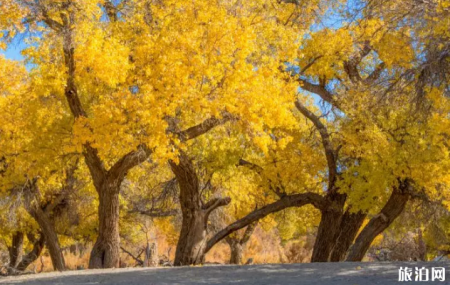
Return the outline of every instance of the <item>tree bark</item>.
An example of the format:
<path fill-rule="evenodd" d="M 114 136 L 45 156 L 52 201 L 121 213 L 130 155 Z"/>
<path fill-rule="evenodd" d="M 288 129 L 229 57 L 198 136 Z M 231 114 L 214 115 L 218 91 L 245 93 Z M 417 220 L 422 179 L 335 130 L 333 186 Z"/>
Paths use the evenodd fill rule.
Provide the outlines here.
<path fill-rule="evenodd" d="M 120 255 L 119 251 L 120 247 L 119 224 L 119 185 L 111 183 L 105 183 L 98 192 L 99 196 L 99 205 L 98 209 L 99 225 L 99 229 L 97 239 L 91 252 L 89 263 L 89 269 L 102 268 L 118 268 Z"/>
<path fill-rule="evenodd" d="M 206 241 L 207 223 L 206 218 L 202 210 L 195 210 L 187 209 L 183 212 L 182 227 L 177 245 L 174 264 L 176 266 L 196 264 L 200 264 L 204 262 L 205 249 L 206 245 Z"/>
<path fill-rule="evenodd" d="M 63 255 L 60 247 L 59 242 L 54 225 L 50 218 L 48 217 L 47 213 L 42 210 L 39 200 L 39 190 L 37 184 L 37 179 L 33 179 L 27 183 L 26 191 L 24 196 L 25 198 L 25 203 L 27 212 L 29 213 L 38 224 L 46 241 L 47 248 L 48 248 L 54 269 L 58 271 L 65 271 L 65 263 Z"/>
<path fill-rule="evenodd" d="M 143 264 L 144 267 L 154 267 L 158 266 L 159 262 L 158 256 L 158 252 L 157 243 L 155 242 L 149 243 L 151 242 L 147 242 L 146 248 L 145 251 L 145 256 Z"/>
<path fill-rule="evenodd" d="M 387 228 L 391 225 L 394 220 L 402 213 L 409 199 L 410 187 L 412 187 L 408 181 L 402 181 L 398 187 L 394 188 L 389 199 L 379 214 L 378 214 L 371 219 L 358 236 L 355 242 L 350 249 L 346 261 L 361 261 L 375 238 Z"/>
<path fill-rule="evenodd" d="M 53 224 L 48 218 L 46 214 L 39 208 L 31 211 L 30 213 L 38 223 L 42 232 L 45 237 L 47 248 L 48 248 L 54 270 L 61 271 L 65 271 L 65 261 L 60 247 L 58 238 Z"/>
<path fill-rule="evenodd" d="M 243 235 L 239 240 L 239 238 L 227 236 L 224 240 L 229 244 L 230 248 L 230 264 L 242 264 L 242 260 L 243 250 L 250 239 L 250 238 L 254 231 L 257 225 L 257 222 L 250 224 L 246 229 Z"/>
<path fill-rule="evenodd" d="M 348 208 L 342 219 L 337 239 L 331 253 L 330 261 L 335 262 L 344 261 L 348 250 L 352 244 L 357 235 L 359 230 L 367 215 L 360 211 L 352 214 Z"/>
<path fill-rule="evenodd" d="M 243 246 L 238 240 L 234 239 L 226 239 L 228 244 L 229 244 L 231 252 L 230 253 L 230 264 L 238 264 L 236 265 L 242 264 L 242 260 Z"/>
<path fill-rule="evenodd" d="M 12 268 L 16 268 L 20 261 L 21 261 L 23 252 L 23 244 L 24 236 L 23 232 L 19 231 L 13 234 L 12 243 L 11 247 L 8 247 L 9 257 L 10 261 L 9 262 L 9 267 Z"/>
<path fill-rule="evenodd" d="M 179 157 L 179 164 L 172 161 L 169 162 L 170 166 L 178 181 L 180 190 L 180 201 L 182 213 L 182 226 L 176 250 L 174 265 L 177 266 L 185 265 L 200 264 L 204 262 L 206 245 L 207 225 L 209 214 L 218 207 L 226 205 L 230 202 L 230 198 L 220 198 L 212 199 L 204 205 L 202 203 L 198 176 L 191 161 L 183 151 Z"/>
<path fill-rule="evenodd" d="M 315 242 L 311 259 L 311 262 L 328 262 L 330 259 L 331 252 L 336 243 L 338 237 L 343 216 L 343 210 L 346 198 L 345 195 L 334 192 L 335 193 L 328 194 L 326 198 L 326 206 L 321 211 L 321 218 Z"/>
<path fill-rule="evenodd" d="M 45 241 L 45 237 L 42 233 L 37 241 L 33 235 L 29 234 L 30 235 L 27 235 L 29 241 L 33 243 L 33 248 L 29 253 L 22 257 L 22 259 L 16 268 L 19 271 L 23 271 L 32 263 L 39 258 L 44 247 Z"/>

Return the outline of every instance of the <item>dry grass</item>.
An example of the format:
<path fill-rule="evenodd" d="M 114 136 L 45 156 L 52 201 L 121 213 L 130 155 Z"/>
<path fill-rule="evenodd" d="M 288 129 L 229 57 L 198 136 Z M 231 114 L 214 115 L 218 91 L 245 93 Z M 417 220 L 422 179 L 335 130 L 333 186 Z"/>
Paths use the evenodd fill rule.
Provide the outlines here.
<path fill-rule="evenodd" d="M 305 237 L 295 242 L 289 242 L 283 247 L 279 238 L 275 231 L 265 231 L 258 227 L 245 247 L 243 254 L 243 264 L 251 257 L 254 264 L 277 263 L 304 262 L 309 262 L 310 251 L 308 243 Z M 67 268 L 71 270 L 83 269 L 88 268 L 89 254 L 91 250 L 91 246 L 87 246 L 81 254 L 80 251 L 71 252 L 65 249 L 63 252 Z M 226 264 L 229 263 L 230 251 L 229 245 L 224 242 L 216 245 L 206 256 L 206 262 Z M 168 242 L 164 235 L 156 235 L 156 240 L 158 247 L 158 256 L 167 256 L 172 262 L 174 259 L 176 245 Z M 40 259 L 36 260 L 28 269 L 37 272 L 45 272 L 54 271 L 48 251 L 44 251 Z M 137 244 L 121 244 L 136 257 L 145 246 L 145 242 L 143 241 Z M 133 267 L 137 266 L 137 262 L 126 253 L 121 252 L 121 267 Z M 139 258 L 143 260 L 143 254 Z"/>

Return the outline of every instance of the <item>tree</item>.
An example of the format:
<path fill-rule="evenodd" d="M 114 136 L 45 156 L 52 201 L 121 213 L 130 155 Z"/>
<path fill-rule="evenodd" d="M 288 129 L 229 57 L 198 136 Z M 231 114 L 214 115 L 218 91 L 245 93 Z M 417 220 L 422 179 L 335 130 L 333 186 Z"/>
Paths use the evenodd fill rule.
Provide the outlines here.
<path fill-rule="evenodd" d="M 224 112 L 241 116 L 247 128 L 253 127 L 262 135 L 263 119 L 258 117 L 257 112 L 264 112 L 281 123 L 290 119 L 277 109 L 292 98 L 283 81 L 271 76 L 271 73 L 278 73 L 276 57 L 288 58 L 292 52 L 284 46 L 274 53 L 267 39 L 277 47 L 280 38 L 274 21 L 268 26 L 261 24 L 252 25 L 246 13 L 259 13 L 262 2 L 242 7 L 230 4 L 211 7 L 209 2 L 185 3 L 170 1 L 151 3 L 144 1 L 124 1 L 115 6 L 111 2 L 73 1 L 52 2 L 48 1 L 8 1 L 8 5 L 3 7 L 5 14 L 17 20 L 26 19 L 20 26 L 22 30 L 27 29 L 32 33 L 39 31 L 41 36 L 33 38 L 34 44 L 25 51 L 28 61 L 35 66 L 32 74 L 33 90 L 38 97 L 59 102 L 70 111 L 74 121 L 66 123 L 73 131 L 64 138 L 74 143 L 72 150 L 82 152 L 99 196 L 99 235 L 91 255 L 90 267 L 118 267 L 119 237 L 119 194 L 120 186 L 129 170 L 144 161 L 153 153 L 152 160 L 161 161 L 173 160 L 174 168 L 180 160 L 178 146 L 181 139 L 177 131 L 197 121 L 220 120 L 227 116 Z M 263 106 L 254 103 L 256 94 L 281 95 Z M 278 6 L 269 13 L 280 13 L 280 19 L 289 17 L 296 6 L 289 5 L 289 14 Z M 296 27 L 284 33 L 284 37 L 299 38 Z M 98 4 L 104 4 L 108 21 L 101 19 L 102 11 Z M 5 20 L 6 29 L 13 30 L 15 26 Z M 243 88 L 236 83 L 247 81 L 248 87 Z M 208 26 L 203 25 L 205 20 L 211 21 Z M 197 52 L 210 49 L 207 54 Z M 260 32 L 267 31 L 263 38 Z M 247 112 L 254 107 L 256 112 Z M 171 13 L 181 10 L 185 13 Z M 171 27 L 185 27 L 176 30 Z M 176 124 L 182 118 L 181 126 Z M 238 99 L 234 94 L 242 94 Z M 215 52 L 220 46 L 220 53 Z"/>
<path fill-rule="evenodd" d="M 298 72 L 292 66 L 287 69 L 299 82 L 302 89 L 323 100 L 332 114 L 325 120 L 306 107 L 302 96 L 296 103 L 296 108 L 318 131 L 326 163 L 326 170 L 318 170 L 327 174 L 323 179 L 327 182 L 326 194 L 323 200 L 322 217 L 311 261 L 339 261 L 344 259 L 355 238 L 355 244 L 351 250 L 349 260 L 361 260 L 374 238 L 390 225 L 404 209 L 410 197 L 421 198 L 434 195 L 438 184 L 442 187 L 445 183 L 445 171 L 435 169 L 434 184 L 423 187 L 427 183 L 422 175 L 412 170 L 425 164 L 438 166 L 447 163 L 446 155 L 436 157 L 424 149 L 420 152 L 413 152 L 411 144 L 434 137 L 443 142 L 446 135 L 439 131 L 434 134 L 431 125 L 423 124 L 418 114 L 411 122 L 411 113 L 415 108 L 415 89 L 407 88 L 413 78 L 408 75 L 419 70 L 410 68 L 414 61 L 411 39 L 397 26 L 399 19 L 386 23 L 373 17 L 369 19 L 362 18 L 345 27 L 336 29 L 325 29 L 314 32 L 302 47 Z M 402 47 L 405 52 L 401 54 L 390 54 L 385 45 L 388 41 Z M 381 209 L 366 226 L 360 235 L 356 237 L 367 214 Z M 433 148 L 444 150 L 445 146 L 433 142 Z M 378 151 L 371 146 L 384 146 L 383 152 Z M 373 204 L 373 198 L 381 201 L 381 205 Z M 373 10 L 373 6 L 367 4 L 367 13 Z M 442 90 L 436 91 L 435 96 L 442 96 Z M 394 32 L 388 32 L 389 27 L 395 27 Z M 403 159 L 392 160 L 396 156 Z M 225 235 L 234 230 L 230 228 Z M 440 101 L 441 106 L 448 104 Z M 409 137 L 405 141 L 405 132 Z M 274 173 L 283 173 L 284 169 Z M 280 179 L 274 176 L 273 181 Z"/>
<path fill-rule="evenodd" d="M 333 120 L 337 127 L 334 132 L 342 133 L 342 139 L 337 136 L 333 139 L 318 116 L 311 112 L 300 102 L 296 103 L 297 109 L 315 125 L 321 136 L 328 164 L 328 197 L 337 207 L 322 212 L 322 217 L 312 261 L 342 260 L 370 208 L 363 203 L 372 203 L 374 197 L 386 196 L 385 187 L 392 189 L 389 198 L 380 213 L 371 220 L 357 238 L 349 253 L 348 260 L 361 260 L 374 238 L 390 225 L 403 210 L 410 197 L 419 197 L 421 192 L 434 193 L 436 185 L 429 185 L 424 189 L 420 187 L 424 181 L 420 174 L 414 172 L 417 160 L 423 159 L 423 163 L 446 163 L 446 156 L 429 158 L 430 153 L 426 151 L 413 153 L 408 143 L 431 139 L 435 135 L 443 139 L 445 135 L 438 133 L 432 134 L 430 126 L 422 123 L 419 115 L 414 115 L 411 123 L 412 110 L 416 107 L 413 89 L 408 88 L 408 79 L 404 78 L 410 73 L 414 58 L 413 48 L 410 43 L 412 41 L 398 25 L 398 18 L 390 22 L 377 20 L 372 12 L 377 9 L 369 4 L 363 9 L 365 13 L 372 14 L 371 18 L 358 20 L 354 31 L 351 25 L 331 32 L 336 37 L 330 45 L 319 48 L 322 35 L 330 34 L 330 30 L 319 31 L 305 46 L 304 63 L 300 65 L 300 76 L 299 80 L 302 89 L 311 92 L 329 104 L 335 110 Z M 387 41 L 403 47 L 403 54 L 390 54 L 386 48 Z M 383 145 L 385 149 L 381 151 L 367 147 L 366 143 L 379 146 Z M 440 175 L 446 175 L 441 171 L 433 180 L 436 184 Z M 428 134 L 419 134 L 413 130 L 417 128 Z M 340 223 L 342 229 L 329 230 Z M 352 125 L 346 134 L 346 123 Z M 388 32 L 389 27 L 395 27 L 395 32 Z M 394 157 L 399 155 L 403 158 L 392 161 Z M 336 84 L 332 90 L 330 84 L 336 80 Z M 347 210 L 343 211 L 344 203 L 348 203 Z M 351 54 L 347 58 L 342 52 Z M 318 83 L 311 81 L 318 77 Z M 367 110 L 370 105 L 370 111 L 363 111 L 362 107 Z M 433 147 L 442 148 L 437 143 Z M 334 63 L 328 66 L 327 60 Z M 354 182 L 362 177 L 359 183 Z M 353 40 L 353 35 L 359 35 Z"/>

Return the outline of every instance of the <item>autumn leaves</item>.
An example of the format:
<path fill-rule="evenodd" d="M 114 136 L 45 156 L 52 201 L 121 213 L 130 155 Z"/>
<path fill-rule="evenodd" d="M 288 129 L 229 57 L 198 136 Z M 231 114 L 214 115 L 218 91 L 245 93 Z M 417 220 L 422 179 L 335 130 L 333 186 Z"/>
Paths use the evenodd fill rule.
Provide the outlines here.
<path fill-rule="evenodd" d="M 321 5 L 345 12 L 325 1 L 303 1 L 299 3 L 266 0 L 250 1 L 118 1 L 9 1 L 0 6 L 0 28 L 5 31 L 3 42 L 9 44 L 14 31 L 28 31 L 27 47 L 24 52 L 29 70 L 20 63 L 0 59 L 1 96 L 0 157 L 6 161 L 0 186 L 6 198 L 13 187 L 37 180 L 42 193 L 37 206 L 44 207 L 64 187 L 68 169 L 77 168 L 75 178 L 85 182 L 84 192 L 94 197 L 87 206 L 97 207 L 96 219 L 85 222 L 95 225 L 96 241 L 91 255 L 90 268 L 119 266 L 120 221 L 131 202 L 124 199 L 127 185 L 134 185 L 142 198 L 150 194 L 147 186 L 157 181 L 175 178 L 178 184 L 182 221 L 175 259 L 175 265 L 200 264 L 211 247 L 231 233 L 285 208 L 313 205 L 321 214 L 312 261 L 344 261 L 364 220 L 385 210 L 389 221 L 371 219 L 352 248 L 354 259 L 361 259 L 370 244 L 401 212 L 392 205 L 405 207 L 411 196 L 438 200 L 448 198 L 448 153 L 446 142 L 449 104 L 444 97 L 444 85 L 418 84 L 420 71 L 426 59 L 427 42 L 421 25 L 414 31 L 402 23 L 413 20 L 410 15 L 384 13 L 377 4 L 367 3 L 362 14 L 354 18 L 343 12 L 340 26 L 317 28 L 312 25 L 326 18 Z M 208 228 L 211 214 L 220 209 L 237 220 L 211 238 Z M 417 109 L 415 94 L 419 85 L 423 87 L 428 108 Z M 51 228 L 46 242 L 59 243 Z"/>

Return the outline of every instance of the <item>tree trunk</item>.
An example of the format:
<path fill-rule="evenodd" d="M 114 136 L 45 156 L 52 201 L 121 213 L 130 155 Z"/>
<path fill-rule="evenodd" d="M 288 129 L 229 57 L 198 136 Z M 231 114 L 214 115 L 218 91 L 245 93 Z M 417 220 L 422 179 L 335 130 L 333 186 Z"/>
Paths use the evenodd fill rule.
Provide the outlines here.
<path fill-rule="evenodd" d="M 99 192 L 99 205 L 98 209 L 99 225 L 99 229 L 98 236 L 90 255 L 89 266 L 90 269 L 101 268 L 118 268 L 119 266 L 120 253 L 119 252 L 120 248 L 119 225 L 119 189 L 120 183 L 104 183 Z"/>
<path fill-rule="evenodd" d="M 410 185 L 408 181 L 400 182 L 400 187 L 394 189 L 389 199 L 379 214 L 373 217 L 358 236 L 355 242 L 350 249 L 346 261 L 361 261 L 375 238 L 387 228 L 391 225 L 394 220 L 402 213 L 410 197 L 408 192 Z"/>
<path fill-rule="evenodd" d="M 19 271 L 23 271 L 32 263 L 39 258 L 44 247 L 45 241 L 45 237 L 42 233 L 37 241 L 30 233 L 29 235 L 27 235 L 29 241 L 33 243 L 33 249 L 26 255 L 22 257 L 22 259 L 16 268 Z"/>
<path fill-rule="evenodd" d="M 47 214 L 41 207 L 38 196 L 39 190 L 37 184 L 37 179 L 33 179 L 33 180 L 29 182 L 25 196 L 25 202 L 27 211 L 33 218 L 38 224 L 41 230 L 46 242 L 47 247 L 49 251 L 54 269 L 58 271 L 65 271 L 65 263 L 59 243 L 59 241 L 55 229 L 54 225 L 49 218 Z"/>
<path fill-rule="evenodd" d="M 230 264 L 242 264 L 242 257 L 243 249 L 243 245 L 240 244 L 240 242 L 236 241 L 235 242 L 229 243 L 231 251 L 230 258 Z"/>
<path fill-rule="evenodd" d="M 345 202 L 346 196 L 342 194 L 334 193 L 327 196 L 327 204 L 321 211 L 321 219 L 318 230 L 314 246 L 312 255 L 311 262 L 328 262 L 330 258 L 331 252 L 337 240 L 339 234 L 341 222 L 343 217 L 343 210 Z"/>
<path fill-rule="evenodd" d="M 209 215 L 212 211 L 218 207 L 226 205 L 230 202 L 229 198 L 218 199 L 220 198 L 211 199 L 207 204 L 203 205 L 201 197 L 199 182 L 197 174 L 192 163 L 185 153 L 182 152 L 179 157 L 179 164 L 172 161 L 169 162 L 170 166 L 178 181 L 180 189 L 180 201 L 182 213 L 182 226 L 179 239 L 177 245 L 174 264 L 175 266 L 200 264 L 204 262 L 207 239 L 207 223 Z"/>
<path fill-rule="evenodd" d="M 206 244 L 207 226 L 207 218 L 202 210 L 198 210 L 184 209 L 183 211 L 182 223 L 182 227 L 176 249 L 174 265 L 177 266 L 185 265 L 200 264 L 204 262 Z"/>
<path fill-rule="evenodd" d="M 359 230 L 367 215 L 361 212 L 351 213 L 349 209 L 347 209 L 343 216 L 338 235 L 335 245 L 332 250 L 331 254 L 330 261 L 335 262 L 344 261 L 348 250 L 352 244 Z"/>
<path fill-rule="evenodd" d="M 151 243 L 149 242 L 148 241 L 145 252 L 145 257 L 143 265 L 145 267 L 154 267 L 158 266 L 159 262 L 158 257 L 158 251 L 156 242 Z"/>
<path fill-rule="evenodd" d="M 78 250 L 78 244 L 74 244 L 70 246 L 69 249 L 70 253 L 74 255 L 76 255 Z"/>
<path fill-rule="evenodd" d="M 60 247 L 59 242 L 53 223 L 48 219 L 47 215 L 43 212 L 41 208 L 37 207 L 29 212 L 39 225 L 42 232 L 45 237 L 47 248 L 48 248 L 54 270 L 61 271 L 65 271 L 65 263 L 63 255 Z"/>
<path fill-rule="evenodd" d="M 230 257 L 230 264 L 242 264 L 242 258 L 243 250 L 250 239 L 250 238 L 254 231 L 258 223 L 259 222 L 255 222 L 249 225 L 248 225 L 241 239 L 231 237 L 229 236 L 225 239 L 228 244 L 229 244 L 231 252 Z"/>
<path fill-rule="evenodd" d="M 421 229 L 419 227 L 418 232 L 418 238 L 417 236 L 418 242 L 418 246 L 419 260 L 423 261 L 427 261 L 427 249 L 426 244 L 423 238 L 423 234 Z"/>
<path fill-rule="evenodd" d="M 23 244 L 24 236 L 23 232 L 20 232 L 20 231 L 13 234 L 12 243 L 11 247 L 8 247 L 10 261 L 9 262 L 9 268 L 16 268 L 21 260 L 22 259 L 23 249 Z"/>

